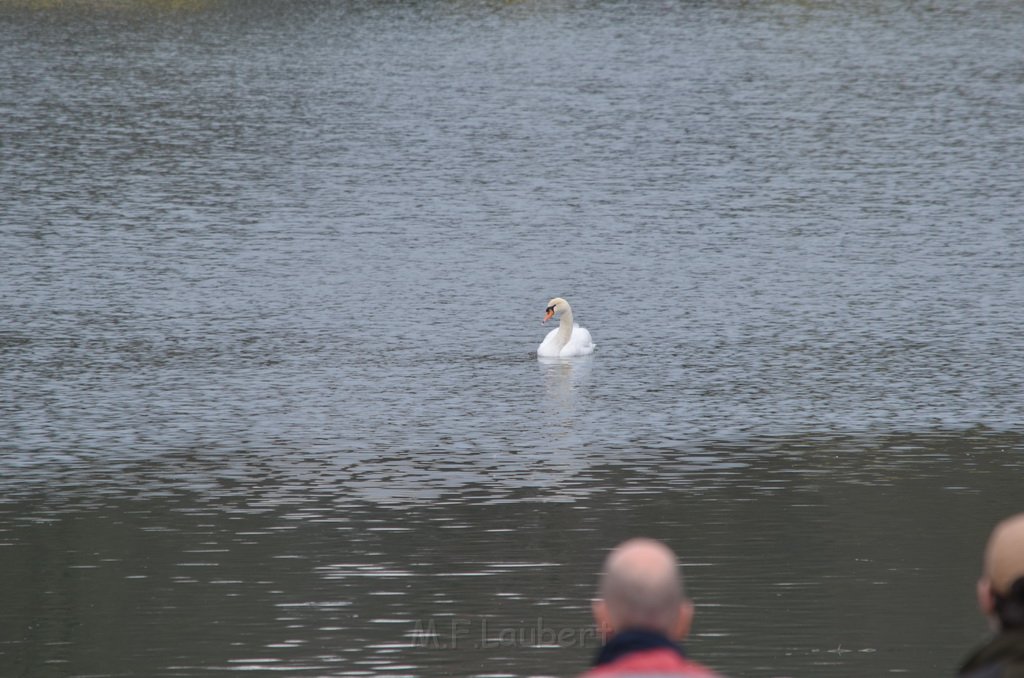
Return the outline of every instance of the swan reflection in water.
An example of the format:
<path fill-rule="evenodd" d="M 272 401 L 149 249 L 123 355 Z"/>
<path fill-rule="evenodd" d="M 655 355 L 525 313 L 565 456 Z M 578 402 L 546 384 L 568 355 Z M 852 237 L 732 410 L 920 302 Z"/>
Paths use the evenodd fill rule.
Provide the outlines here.
<path fill-rule="evenodd" d="M 540 405 L 543 420 L 541 428 L 543 438 L 539 448 L 543 450 L 543 457 L 537 460 L 538 469 L 543 468 L 548 477 L 566 480 L 582 472 L 590 463 L 587 456 L 580 451 L 591 437 L 592 422 L 587 421 L 588 412 L 585 404 L 586 382 L 595 362 L 592 356 L 569 359 L 538 357 L 538 365 L 544 382 L 543 401 Z M 570 495 L 563 487 L 562 494 L 564 500 L 571 500 Z"/>
<path fill-rule="evenodd" d="M 592 369 L 594 358 L 589 356 L 578 358 L 562 358 L 538 357 L 538 365 L 544 377 L 546 402 L 546 411 L 554 415 L 555 422 L 571 423 L 570 418 L 575 409 L 575 401 L 579 386 L 585 382 Z"/>

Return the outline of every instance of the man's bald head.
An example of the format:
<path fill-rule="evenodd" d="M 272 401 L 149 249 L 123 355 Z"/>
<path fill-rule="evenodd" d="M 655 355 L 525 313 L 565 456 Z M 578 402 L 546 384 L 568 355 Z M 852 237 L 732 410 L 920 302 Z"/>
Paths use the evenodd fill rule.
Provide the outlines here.
<path fill-rule="evenodd" d="M 1024 576 L 1024 512 L 1003 520 L 997 525 L 990 536 L 985 553 L 983 577 L 989 581 L 994 593 L 1004 595 L 1008 593 L 1016 580 Z"/>
<path fill-rule="evenodd" d="M 978 603 L 981 610 L 990 620 L 994 629 L 1011 629 L 1024 628 L 1024 512 L 1003 520 L 993 530 L 986 547 L 982 573 L 977 586 Z"/>
<path fill-rule="evenodd" d="M 670 635 L 679 635 L 678 627 L 683 626 L 682 635 L 688 630 L 693 608 L 684 597 L 682 580 L 675 554 L 663 543 L 650 539 L 633 539 L 619 545 L 606 557 L 600 583 L 601 606 L 595 605 L 595 615 L 610 634 L 628 628 L 643 628 L 655 630 Z"/>

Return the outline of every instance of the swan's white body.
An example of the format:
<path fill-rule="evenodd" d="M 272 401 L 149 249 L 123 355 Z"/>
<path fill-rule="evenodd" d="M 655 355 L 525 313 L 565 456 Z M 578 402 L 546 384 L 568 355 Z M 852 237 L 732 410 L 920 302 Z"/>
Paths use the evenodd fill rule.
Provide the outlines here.
<path fill-rule="evenodd" d="M 565 358 L 588 355 L 594 352 L 595 346 L 588 330 L 574 323 L 571 308 L 567 301 L 561 298 L 556 298 L 549 301 L 545 322 L 555 314 L 560 314 L 559 327 L 550 331 L 537 349 L 537 355 L 541 357 L 556 358 Z"/>

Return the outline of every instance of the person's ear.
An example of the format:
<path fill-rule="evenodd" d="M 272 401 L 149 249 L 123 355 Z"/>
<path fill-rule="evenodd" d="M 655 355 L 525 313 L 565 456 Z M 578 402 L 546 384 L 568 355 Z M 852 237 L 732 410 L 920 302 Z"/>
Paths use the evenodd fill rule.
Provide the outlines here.
<path fill-rule="evenodd" d="M 606 602 L 602 599 L 597 599 L 592 602 L 592 613 L 597 627 L 603 642 L 613 635 L 614 629 L 609 611 Z"/>
<path fill-rule="evenodd" d="M 979 608 L 982 613 L 987 616 L 993 616 L 995 613 L 995 602 L 990 580 L 985 577 L 981 577 L 977 583 L 977 599 Z"/>
<path fill-rule="evenodd" d="M 679 613 L 676 623 L 672 630 L 672 640 L 681 641 L 687 637 L 690 631 L 695 611 L 693 603 L 689 600 L 685 600 L 680 604 Z"/>

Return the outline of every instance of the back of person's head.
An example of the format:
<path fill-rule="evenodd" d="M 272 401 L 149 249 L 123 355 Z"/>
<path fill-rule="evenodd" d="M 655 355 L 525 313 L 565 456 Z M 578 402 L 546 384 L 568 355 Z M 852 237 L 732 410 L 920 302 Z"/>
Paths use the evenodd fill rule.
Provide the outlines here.
<path fill-rule="evenodd" d="M 639 538 L 630 540 L 619 545 L 606 558 L 600 581 L 600 599 L 594 602 L 594 615 L 605 636 L 631 629 L 644 629 L 658 632 L 679 641 L 688 633 L 693 614 L 693 607 L 684 594 L 682 577 L 675 554 L 665 545 L 657 540 Z"/>
<path fill-rule="evenodd" d="M 1024 512 L 1003 520 L 995 527 L 989 539 L 985 552 L 982 575 L 978 583 L 978 600 L 982 611 L 996 620 L 1002 629 L 1024 629 Z"/>

